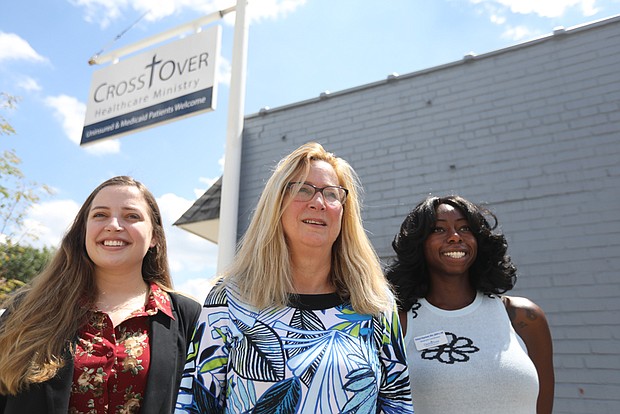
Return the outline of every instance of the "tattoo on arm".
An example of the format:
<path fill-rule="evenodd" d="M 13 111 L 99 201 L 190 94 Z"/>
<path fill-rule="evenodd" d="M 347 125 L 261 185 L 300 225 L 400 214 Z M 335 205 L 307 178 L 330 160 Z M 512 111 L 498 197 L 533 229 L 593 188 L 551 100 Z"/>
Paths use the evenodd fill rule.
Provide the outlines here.
<path fill-rule="evenodd" d="M 528 320 L 534 321 L 537 319 L 537 315 L 536 314 L 533 310 L 529 309 L 527 309 L 526 312 L 526 316 Z"/>
<path fill-rule="evenodd" d="M 518 313 L 518 309 L 510 304 L 507 307 L 507 311 L 510 319 L 513 324 L 516 328 L 522 329 L 528 327 L 528 321 L 535 321 L 538 317 L 533 309 L 524 309 L 525 315 L 525 320 L 520 320 L 517 315 Z"/>

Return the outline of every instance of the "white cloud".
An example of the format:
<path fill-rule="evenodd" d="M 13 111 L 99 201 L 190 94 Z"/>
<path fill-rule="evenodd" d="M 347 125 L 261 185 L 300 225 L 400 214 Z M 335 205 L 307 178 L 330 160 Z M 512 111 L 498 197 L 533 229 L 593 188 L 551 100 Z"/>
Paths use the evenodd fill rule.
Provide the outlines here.
<path fill-rule="evenodd" d="M 232 6 L 234 2 L 230 0 L 164 0 L 160 1 L 155 4 L 150 0 L 134 0 L 132 7 L 137 10 L 151 12 L 145 17 L 150 21 L 156 21 L 173 14 L 188 10 L 199 12 L 200 14 L 207 15 L 220 10 L 226 9 Z"/>
<path fill-rule="evenodd" d="M 481 4 L 487 6 L 502 6 L 508 9 L 513 13 L 518 14 L 535 14 L 542 17 L 550 18 L 563 16 L 568 9 L 580 7 L 581 13 L 585 16 L 591 16 L 597 13 L 596 0 L 504 0 L 469 0 L 473 4 Z"/>
<path fill-rule="evenodd" d="M 201 197 L 219 178 L 219 177 L 210 178 L 204 177 L 199 177 L 199 182 L 206 184 L 206 188 L 195 188 L 194 191 L 193 191 L 197 199 Z"/>
<path fill-rule="evenodd" d="M 11 60 L 23 60 L 37 62 L 47 62 L 47 59 L 36 52 L 26 40 L 15 34 L 0 32 L 0 62 Z"/>
<path fill-rule="evenodd" d="M 205 183 L 207 186 L 207 188 L 212 186 L 219 178 L 219 177 L 210 178 L 204 177 L 200 177 L 199 180 L 201 183 Z"/>
<path fill-rule="evenodd" d="M 205 188 L 195 188 L 193 191 L 196 197 L 196 199 L 200 198 L 208 189 L 209 187 Z"/>
<path fill-rule="evenodd" d="M 256 0 L 249 3 L 248 9 L 250 17 L 250 22 L 255 21 L 259 21 L 267 19 L 272 19 L 274 20 L 285 17 L 290 13 L 294 12 L 298 7 L 303 6 L 306 2 L 306 0 Z"/>
<path fill-rule="evenodd" d="M 74 143 L 79 144 L 81 137 L 82 128 L 86 109 L 86 105 L 81 102 L 77 99 L 73 97 L 65 95 L 60 95 L 56 96 L 50 96 L 45 99 L 45 104 L 54 109 L 54 117 L 60 122 L 67 137 Z"/>
<path fill-rule="evenodd" d="M 205 15 L 231 7 L 236 3 L 230 0 L 162 0 L 158 1 L 146 0 L 69 0 L 72 4 L 83 9 L 85 20 L 92 23 L 97 23 L 103 28 L 107 27 L 110 23 L 124 15 L 133 15 L 132 10 L 138 17 L 146 13 L 143 20 L 150 21 L 158 21 L 168 16 L 186 11 L 192 11 Z M 306 0 L 253 0 L 249 5 L 247 11 L 250 22 L 268 19 L 277 19 L 285 16 L 305 4 Z M 234 23 L 234 13 L 228 13 L 223 21 L 229 24 Z"/>
<path fill-rule="evenodd" d="M 199 182 L 206 184 L 206 188 L 195 188 L 194 193 L 197 199 L 203 195 L 222 175 L 210 178 L 208 177 L 199 177 Z M 225 152 L 218 160 L 218 164 L 220 167 L 220 171 L 223 172 L 224 165 L 225 159 Z"/>
<path fill-rule="evenodd" d="M 537 0 L 469 0 L 470 3 L 476 5 L 476 12 L 482 15 L 487 15 L 490 21 L 495 24 L 504 27 L 504 31 L 500 37 L 514 41 L 522 41 L 534 38 L 541 35 L 540 30 L 535 30 L 524 25 L 519 25 L 515 26 L 510 24 L 511 17 L 516 17 L 513 15 L 535 15 L 545 18 L 554 18 L 561 17 L 571 9 L 576 8 L 580 8 L 581 12 L 584 16 L 590 16 L 598 12 L 595 6 L 597 0 L 547 0 L 543 1 Z"/>
<path fill-rule="evenodd" d="M 128 7 L 129 2 L 126 0 L 69 0 L 73 5 L 84 8 L 84 19 L 90 23 L 99 23 L 100 27 L 104 28 L 108 26 L 110 22 L 119 18 L 122 14 L 122 10 Z"/>
<path fill-rule="evenodd" d="M 526 14 L 536 14 L 542 17 L 561 17 L 570 8 L 579 7 L 584 16 L 590 16 L 598 12 L 595 6 L 596 0 L 548 0 L 544 1 L 536 0 L 497 0 L 502 4 L 509 8 L 513 13 Z"/>
<path fill-rule="evenodd" d="M 206 184 L 206 188 L 195 188 L 194 193 L 197 199 L 203 195 L 220 177 L 220 176 L 212 178 L 202 177 L 199 178 L 199 181 Z M 225 160 L 225 153 L 218 159 L 218 163 L 220 167 L 220 171 L 223 171 Z"/>
<path fill-rule="evenodd" d="M 493 13 L 493 14 L 490 15 L 490 19 L 492 23 L 499 25 L 501 25 L 505 23 L 506 21 L 506 17 L 498 14 Z"/>
<path fill-rule="evenodd" d="M 180 228 L 172 225 L 195 201 L 185 199 L 174 194 L 169 193 L 157 198 L 161 212 L 166 234 L 170 267 L 176 284 L 180 285 L 191 279 L 210 279 L 216 274 L 217 262 L 217 245 Z"/>
<path fill-rule="evenodd" d="M 45 99 L 45 104 L 54 109 L 54 116 L 60 123 L 66 136 L 73 142 L 79 145 L 81 138 L 86 109 L 86 105 L 73 97 L 65 95 L 59 95 L 57 96 L 50 96 Z M 106 140 L 83 147 L 86 152 L 97 155 L 102 155 L 116 153 L 120 152 L 120 142 L 117 140 Z"/>
<path fill-rule="evenodd" d="M 86 152 L 97 155 L 115 154 L 120 152 L 120 141 L 112 139 L 110 140 L 96 141 L 98 142 L 82 147 Z"/>
<path fill-rule="evenodd" d="M 72 200 L 55 200 L 51 201 L 41 202 L 32 206 L 29 210 L 24 223 L 25 228 L 37 235 L 38 239 L 31 242 L 31 244 L 37 247 L 48 246 L 58 247 L 63 236 L 80 208 L 79 204 Z"/>
<path fill-rule="evenodd" d="M 536 33 L 525 26 L 508 26 L 502 34 L 501 37 L 507 39 L 515 41 L 519 41 L 527 39 L 530 39 L 535 37 L 537 33 Z"/>
<path fill-rule="evenodd" d="M 27 91 L 39 91 L 42 89 L 38 82 L 34 79 L 29 77 L 25 77 L 23 78 L 16 83 L 18 87 Z"/>

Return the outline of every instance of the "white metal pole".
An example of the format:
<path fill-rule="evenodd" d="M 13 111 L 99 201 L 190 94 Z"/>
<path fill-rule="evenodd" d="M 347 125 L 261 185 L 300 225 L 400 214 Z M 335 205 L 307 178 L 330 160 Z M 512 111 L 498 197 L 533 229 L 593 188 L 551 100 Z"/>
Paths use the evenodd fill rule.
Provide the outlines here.
<path fill-rule="evenodd" d="M 241 155 L 244 118 L 248 33 L 249 26 L 246 16 L 246 0 L 237 0 L 234 33 L 228 115 L 224 168 L 221 193 L 218 242 L 218 258 L 217 269 L 218 273 L 222 272 L 233 260 L 236 248 Z"/>

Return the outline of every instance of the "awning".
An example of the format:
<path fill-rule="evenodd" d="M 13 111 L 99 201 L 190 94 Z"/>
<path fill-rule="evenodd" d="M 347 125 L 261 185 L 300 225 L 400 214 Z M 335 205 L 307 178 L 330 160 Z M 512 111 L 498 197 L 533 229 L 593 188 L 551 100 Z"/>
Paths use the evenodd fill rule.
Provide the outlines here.
<path fill-rule="evenodd" d="M 173 224 L 183 229 L 217 244 L 218 240 L 219 224 L 219 218 L 221 194 L 222 176 Z"/>

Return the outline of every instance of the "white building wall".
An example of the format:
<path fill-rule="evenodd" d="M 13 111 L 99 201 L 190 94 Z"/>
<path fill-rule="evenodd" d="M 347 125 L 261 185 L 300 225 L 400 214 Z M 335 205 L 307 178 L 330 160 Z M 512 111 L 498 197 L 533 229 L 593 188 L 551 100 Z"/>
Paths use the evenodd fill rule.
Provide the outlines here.
<path fill-rule="evenodd" d="M 244 132 L 240 203 L 239 231 L 244 232 L 263 185 L 278 159 L 303 143 L 314 139 L 352 164 L 364 184 L 364 220 L 373 244 L 385 263 L 392 257 L 391 242 L 407 212 L 427 194 L 443 195 L 455 192 L 475 202 L 487 203 L 497 215 L 509 242 L 509 251 L 520 272 L 514 294 L 529 297 L 545 309 L 553 334 L 556 375 L 555 413 L 620 413 L 620 18 L 612 18 L 467 60 L 460 61 L 274 109 L 247 117 Z"/>

